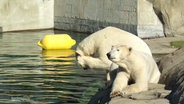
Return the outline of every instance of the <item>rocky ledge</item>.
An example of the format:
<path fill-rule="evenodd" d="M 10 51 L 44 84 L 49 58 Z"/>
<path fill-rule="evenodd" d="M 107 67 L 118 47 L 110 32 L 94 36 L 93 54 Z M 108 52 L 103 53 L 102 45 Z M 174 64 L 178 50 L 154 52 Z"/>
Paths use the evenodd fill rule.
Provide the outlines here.
<path fill-rule="evenodd" d="M 95 96 L 93 96 L 88 104 L 107 104 L 105 103 L 112 104 L 169 104 L 169 100 L 167 98 L 167 94 L 168 96 L 171 91 L 169 90 L 165 90 L 165 85 L 161 84 L 149 84 L 149 90 L 147 91 L 142 92 L 129 95 L 124 97 L 118 96 L 111 99 L 110 98 L 109 96 L 110 92 L 110 87 L 104 90 L 101 90 L 96 93 Z"/>

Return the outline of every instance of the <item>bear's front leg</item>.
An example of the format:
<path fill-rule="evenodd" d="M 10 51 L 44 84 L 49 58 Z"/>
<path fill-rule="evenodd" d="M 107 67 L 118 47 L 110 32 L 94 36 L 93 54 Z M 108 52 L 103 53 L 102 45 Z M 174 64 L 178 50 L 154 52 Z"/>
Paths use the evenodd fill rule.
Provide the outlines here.
<path fill-rule="evenodd" d="M 146 70 L 148 69 L 145 68 L 141 69 L 142 68 L 132 71 L 135 72 L 131 74 L 131 78 L 135 81 L 135 83 L 128 86 L 124 89 L 122 90 L 121 94 L 122 96 L 127 95 L 134 93 L 138 93 L 139 92 L 148 90 L 148 80 Z"/>
<path fill-rule="evenodd" d="M 115 79 L 113 83 L 112 90 L 110 94 L 110 97 L 120 96 L 121 95 L 121 91 L 126 87 L 127 87 L 128 84 L 129 74 L 126 73 L 126 72 L 120 71 L 122 72 L 118 72 Z"/>
<path fill-rule="evenodd" d="M 142 83 L 136 83 L 131 85 L 130 85 L 123 89 L 121 93 L 121 96 L 130 95 L 128 94 L 138 93 L 143 91 L 147 91 L 148 89 L 148 84 L 144 83 L 140 84 Z"/>

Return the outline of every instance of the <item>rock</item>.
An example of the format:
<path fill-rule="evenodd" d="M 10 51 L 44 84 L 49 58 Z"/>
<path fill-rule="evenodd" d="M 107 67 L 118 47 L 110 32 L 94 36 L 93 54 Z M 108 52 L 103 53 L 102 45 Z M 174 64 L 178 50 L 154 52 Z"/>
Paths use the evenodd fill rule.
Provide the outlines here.
<path fill-rule="evenodd" d="M 160 84 L 149 84 L 149 90 L 147 91 L 133 94 L 123 97 L 117 96 L 119 97 L 115 97 L 111 99 L 110 98 L 109 96 L 111 87 L 109 87 L 109 88 L 105 90 L 101 90 L 97 92 L 95 96 L 91 98 L 90 102 L 87 104 L 107 104 L 105 103 L 112 104 L 149 104 L 147 103 L 152 104 L 157 104 L 155 103 L 164 104 L 169 104 L 169 99 L 168 101 L 165 97 L 171 92 L 169 90 L 165 90 L 164 87 L 164 85 Z"/>
<path fill-rule="evenodd" d="M 157 15 L 162 22 L 166 36 L 183 35 L 184 31 L 184 20 L 183 22 L 184 15 L 183 11 L 184 7 L 183 4 L 184 6 L 184 0 L 147 0 L 154 4 L 153 5 L 154 9 Z"/>
<path fill-rule="evenodd" d="M 159 37 L 163 37 L 164 35 L 163 26 L 159 19 L 155 13 L 153 8 L 153 4 L 146 0 L 135 0 L 137 3 L 137 35 L 142 38 Z M 123 1 L 125 0 L 121 0 Z M 124 13 L 123 15 L 125 15 Z"/>
<path fill-rule="evenodd" d="M 182 40 L 184 40 L 184 36 L 177 36 L 175 37 L 165 37 L 159 38 L 145 39 L 144 40 L 148 45 L 151 50 L 151 52 L 155 55 L 159 55 L 159 59 L 163 57 L 160 57 L 161 54 L 161 56 L 166 55 L 173 52 L 177 50 L 179 48 L 172 47 L 170 44 L 170 42 Z"/>
<path fill-rule="evenodd" d="M 123 99 L 117 98 L 116 98 L 110 102 L 108 103 L 111 104 L 169 104 L 169 101 L 165 99 L 160 99 L 146 100 L 136 100 L 121 98 Z"/>
<path fill-rule="evenodd" d="M 174 70 L 173 67 L 177 65 L 183 61 L 184 59 L 184 47 L 182 48 L 177 50 L 172 53 L 169 54 L 163 57 L 162 58 L 160 61 L 158 66 L 162 74 L 161 73 L 161 77 L 159 83 L 166 84 L 168 83 L 170 79 L 168 79 L 168 76 L 171 75 L 172 70 Z"/>
<path fill-rule="evenodd" d="M 168 55 L 167 55 L 160 60 L 159 68 L 161 69 L 162 74 L 160 79 L 160 83 L 164 83 L 166 86 L 165 88 L 172 91 L 168 96 L 167 98 L 169 99 L 171 104 L 184 104 L 184 47 L 180 49 L 179 49 L 176 51 Z"/>
<path fill-rule="evenodd" d="M 184 104 L 184 61 L 182 61 L 182 62 L 174 67 L 172 71 L 168 77 L 168 82 L 166 86 L 166 88 L 168 88 L 172 89 L 172 92 L 169 94 L 168 99 L 170 100 L 171 104 Z"/>

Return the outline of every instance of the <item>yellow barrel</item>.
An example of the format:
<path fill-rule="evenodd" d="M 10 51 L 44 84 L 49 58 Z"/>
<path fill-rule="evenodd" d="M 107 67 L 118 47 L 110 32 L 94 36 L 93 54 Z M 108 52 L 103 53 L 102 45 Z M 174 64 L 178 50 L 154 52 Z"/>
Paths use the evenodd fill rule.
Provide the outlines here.
<path fill-rule="evenodd" d="M 53 35 L 46 35 L 42 40 L 38 42 L 38 46 L 39 46 L 46 50 L 50 50 L 65 49 L 69 49 L 74 45 L 76 44 L 76 41 L 73 39 L 67 34 L 55 34 Z"/>

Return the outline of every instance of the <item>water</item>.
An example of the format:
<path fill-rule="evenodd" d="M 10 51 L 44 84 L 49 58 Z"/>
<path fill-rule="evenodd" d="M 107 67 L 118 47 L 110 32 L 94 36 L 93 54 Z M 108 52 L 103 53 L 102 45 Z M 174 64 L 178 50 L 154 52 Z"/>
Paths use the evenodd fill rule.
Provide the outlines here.
<path fill-rule="evenodd" d="M 53 30 L 46 30 L 48 31 L 25 32 L 20 32 L 8 33 L 0 34 L 0 104 L 86 104 L 89 100 L 91 96 L 95 94 L 99 87 L 104 83 L 105 77 L 105 71 L 87 70 L 87 71 L 80 68 L 76 63 L 74 54 L 74 50 L 77 44 L 70 50 L 50 51 L 44 51 L 39 47 L 37 46 L 37 42 L 41 39 L 47 34 L 53 34 Z M 74 39 L 79 43 L 83 38 L 87 36 L 86 34 L 61 31 L 56 31 L 56 33 L 68 33 Z"/>

